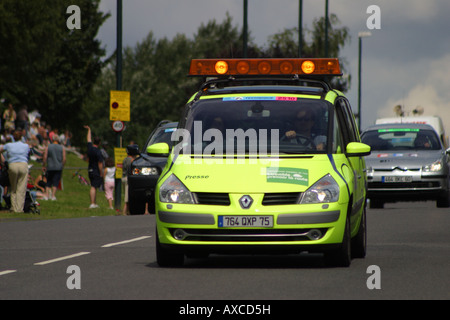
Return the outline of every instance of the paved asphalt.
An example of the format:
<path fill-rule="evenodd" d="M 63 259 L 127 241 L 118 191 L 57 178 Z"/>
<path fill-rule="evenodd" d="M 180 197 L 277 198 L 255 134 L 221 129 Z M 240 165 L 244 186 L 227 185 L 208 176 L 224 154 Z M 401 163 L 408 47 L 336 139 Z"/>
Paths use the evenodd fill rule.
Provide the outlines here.
<path fill-rule="evenodd" d="M 450 231 L 450 209 L 437 209 L 433 202 L 387 204 L 385 209 L 368 209 L 368 253 L 366 259 L 354 259 L 350 268 L 325 268 L 320 254 L 310 255 L 306 254 L 282 256 L 212 256 L 207 259 L 189 259 L 183 268 L 161 268 L 156 265 L 154 234 L 155 228 L 155 216 L 115 216 L 56 220 L 0 222 L 0 299 L 127 299 L 176 300 L 254 300 L 355 299 L 450 299 Z"/>

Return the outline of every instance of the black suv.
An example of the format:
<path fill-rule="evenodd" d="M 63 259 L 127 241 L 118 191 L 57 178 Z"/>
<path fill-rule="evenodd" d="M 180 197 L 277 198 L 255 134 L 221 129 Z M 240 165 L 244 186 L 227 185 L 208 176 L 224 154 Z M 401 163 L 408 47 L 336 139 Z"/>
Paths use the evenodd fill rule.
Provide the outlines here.
<path fill-rule="evenodd" d="M 171 136 L 178 126 L 178 122 L 174 122 L 167 120 L 162 120 L 157 126 L 150 135 L 142 150 L 140 155 L 132 162 L 128 176 L 128 187 L 129 207 L 130 215 L 143 214 L 145 211 L 145 205 L 148 204 L 148 212 L 154 213 L 154 189 L 161 173 L 166 164 L 168 154 L 165 156 L 154 156 L 146 152 L 147 148 L 152 144 L 164 142 L 171 146 L 172 146 Z"/>

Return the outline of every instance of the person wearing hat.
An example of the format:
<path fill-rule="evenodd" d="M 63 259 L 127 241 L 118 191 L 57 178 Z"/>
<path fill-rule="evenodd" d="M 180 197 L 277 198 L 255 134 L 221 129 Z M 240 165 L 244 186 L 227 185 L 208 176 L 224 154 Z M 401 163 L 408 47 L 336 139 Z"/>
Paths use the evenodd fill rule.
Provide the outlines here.
<path fill-rule="evenodd" d="M 134 144 L 129 144 L 126 149 L 127 153 L 127 157 L 124 159 L 123 164 L 122 171 L 123 169 L 122 178 L 122 183 L 124 187 L 124 205 L 122 213 L 123 215 L 127 215 L 129 214 L 128 199 L 128 187 L 127 178 L 129 170 L 130 170 L 131 164 L 136 158 L 139 154 L 139 150 L 138 145 Z"/>

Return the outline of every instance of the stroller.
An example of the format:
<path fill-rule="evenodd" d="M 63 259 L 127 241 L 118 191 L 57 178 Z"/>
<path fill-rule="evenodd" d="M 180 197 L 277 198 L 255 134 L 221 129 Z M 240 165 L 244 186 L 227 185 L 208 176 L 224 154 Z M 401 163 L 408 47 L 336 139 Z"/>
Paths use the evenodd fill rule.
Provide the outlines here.
<path fill-rule="evenodd" d="M 32 194 L 32 190 L 27 189 L 25 198 L 24 209 L 23 209 L 25 213 L 29 213 L 36 214 L 40 215 L 40 210 L 38 202 L 35 200 Z M 3 196 L 6 206 L 7 210 L 11 208 L 11 203 L 10 194 L 8 194 Z"/>
<path fill-rule="evenodd" d="M 7 163 L 2 162 L 4 163 L 0 163 L 0 191 L 3 196 L 3 199 L 5 203 L 5 207 L 3 207 L 0 197 L 0 207 L 9 210 L 11 207 L 11 203 L 10 194 L 3 194 L 4 188 L 8 187 L 9 185 L 8 169 Z M 32 195 L 33 190 L 27 188 L 25 199 L 24 208 L 24 212 L 27 213 L 40 214 L 40 210 L 38 202 L 36 201 L 36 197 Z"/>

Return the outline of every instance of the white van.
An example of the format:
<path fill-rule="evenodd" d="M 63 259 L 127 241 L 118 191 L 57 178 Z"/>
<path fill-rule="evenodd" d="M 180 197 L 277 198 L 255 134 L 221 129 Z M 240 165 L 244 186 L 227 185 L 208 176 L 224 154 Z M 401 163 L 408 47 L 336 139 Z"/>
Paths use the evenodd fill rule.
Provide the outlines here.
<path fill-rule="evenodd" d="M 432 126 L 438 134 L 439 137 L 445 148 L 449 148 L 448 137 L 445 133 L 445 131 L 442 120 L 439 116 L 414 116 L 412 117 L 403 117 L 381 118 L 376 120 L 375 124 L 379 124 L 402 123 L 408 123 L 427 124 Z"/>

